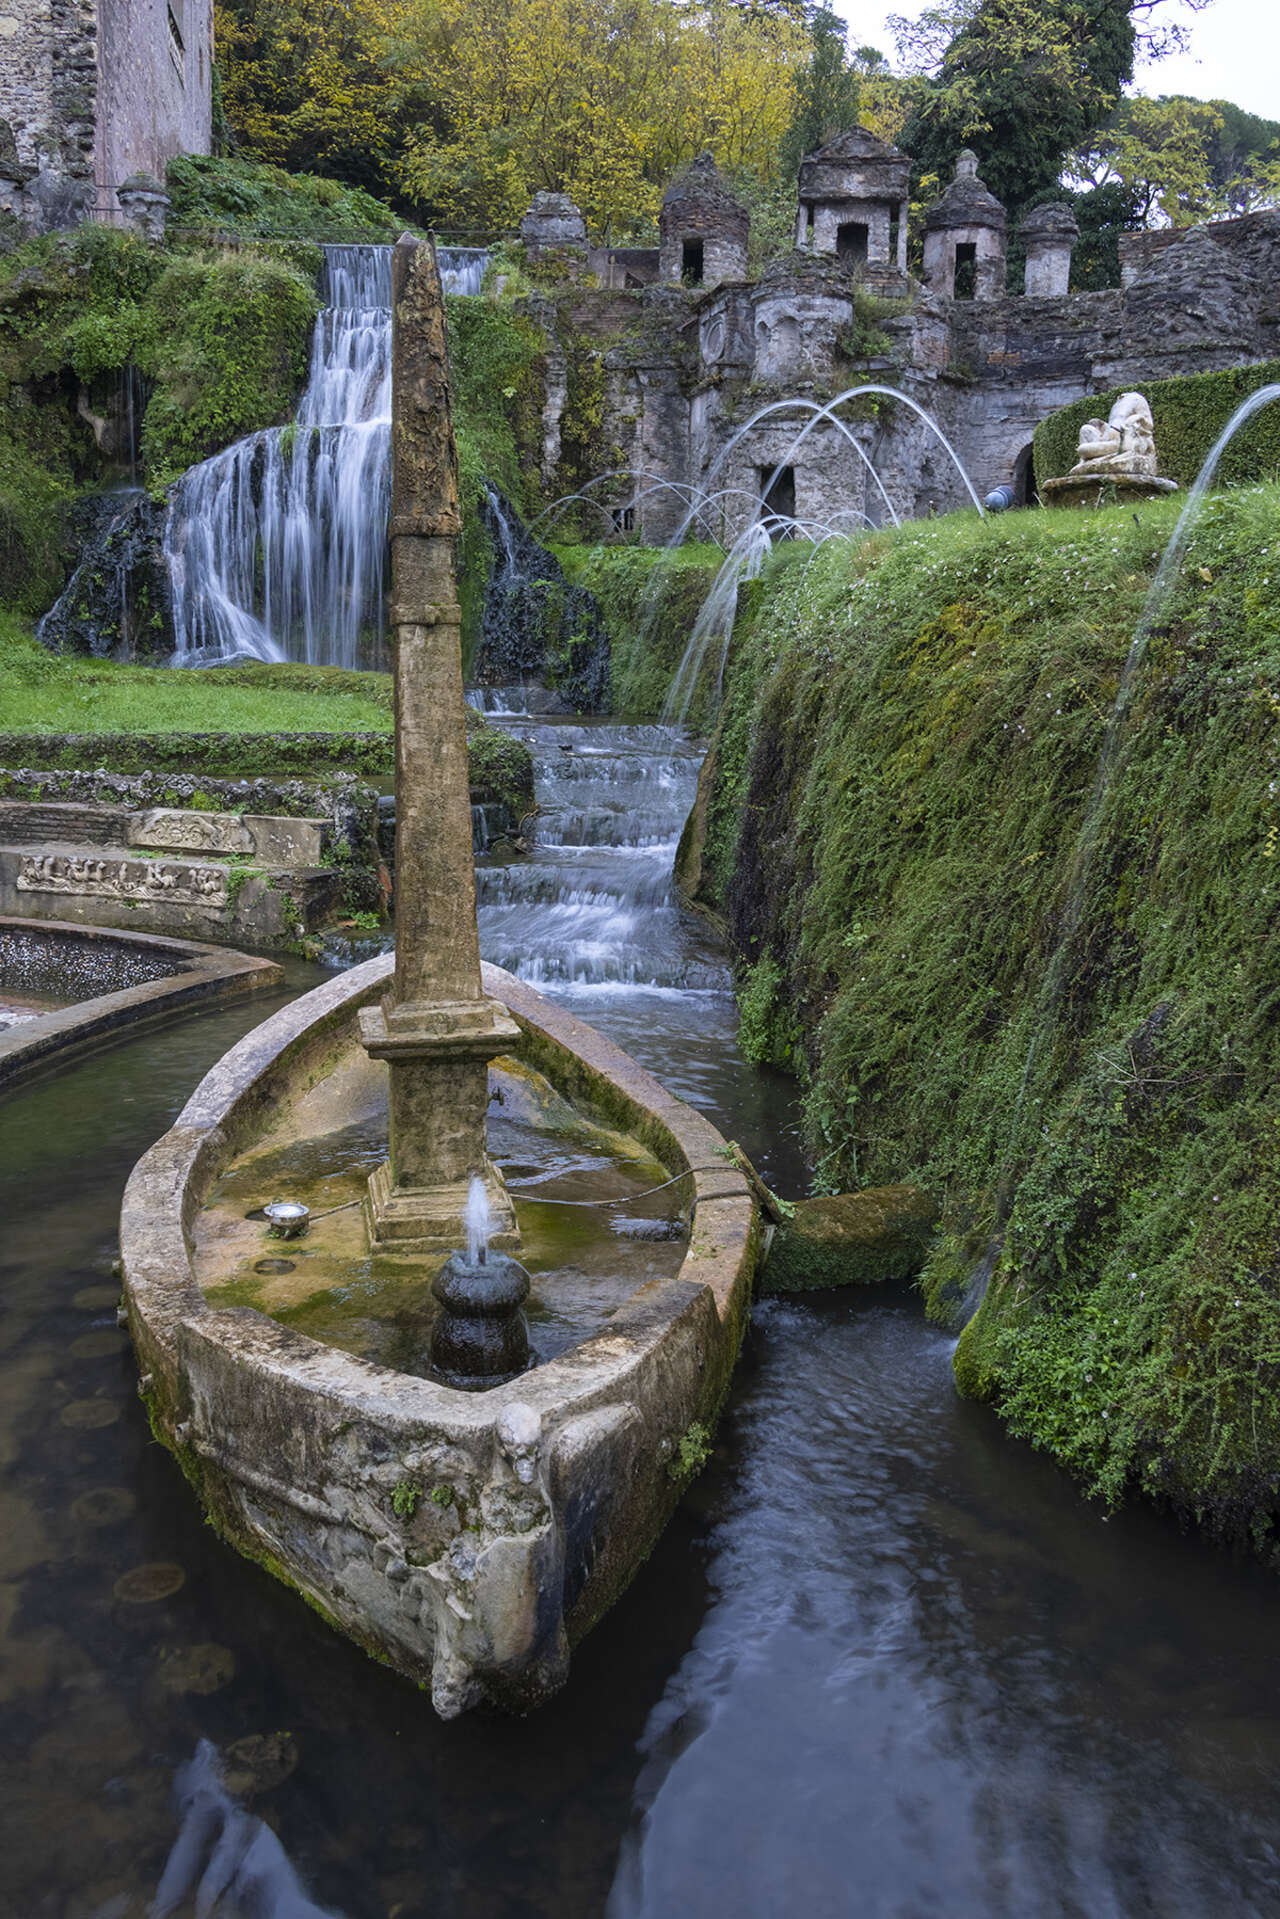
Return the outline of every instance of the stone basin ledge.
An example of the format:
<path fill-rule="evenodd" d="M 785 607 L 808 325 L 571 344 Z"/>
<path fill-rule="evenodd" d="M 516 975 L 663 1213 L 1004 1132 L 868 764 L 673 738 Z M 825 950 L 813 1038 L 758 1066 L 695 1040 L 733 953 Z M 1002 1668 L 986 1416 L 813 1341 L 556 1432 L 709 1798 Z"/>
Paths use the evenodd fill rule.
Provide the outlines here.
<path fill-rule="evenodd" d="M 274 1015 L 234 1047 L 200 1083 L 172 1129 L 136 1166 L 124 1194 L 120 1235 L 127 1311 L 154 1432 L 175 1454 L 222 1536 L 306 1597 L 337 1628 L 424 1688 L 444 1718 L 484 1701 L 523 1711 L 552 1695 L 567 1679 L 570 1651 L 620 1594 L 650 1551 L 680 1495 L 670 1467 L 689 1425 L 714 1422 L 732 1377 L 763 1242 L 761 1217 L 736 1168 L 719 1162 L 723 1136 L 610 1042 L 502 970 L 484 966 L 484 990 L 507 1007 L 523 1033 L 521 1053 L 567 1093 L 585 1097 L 641 1138 L 673 1172 L 692 1167 L 696 1209 L 689 1248 L 677 1274 L 641 1287 L 596 1335 L 507 1385 L 474 1395 L 373 1365 L 284 1327 L 253 1310 L 211 1308 L 194 1278 L 192 1224 L 221 1169 L 263 1131 L 274 1109 L 308 1090 L 358 1041 L 357 1013 L 385 990 L 394 962 L 388 954 L 345 973 Z"/>
<path fill-rule="evenodd" d="M 21 941 L 49 948 L 51 967 L 61 955 L 89 955 L 94 969 L 109 977 L 114 962 L 151 974 L 139 983 L 86 998 L 19 1023 L 0 1034 L 0 1092 L 69 1060 L 137 1035 L 138 1031 L 222 1001 L 277 986 L 284 974 L 274 961 L 196 942 L 86 924 L 0 915 L 0 961 L 8 945 Z"/>

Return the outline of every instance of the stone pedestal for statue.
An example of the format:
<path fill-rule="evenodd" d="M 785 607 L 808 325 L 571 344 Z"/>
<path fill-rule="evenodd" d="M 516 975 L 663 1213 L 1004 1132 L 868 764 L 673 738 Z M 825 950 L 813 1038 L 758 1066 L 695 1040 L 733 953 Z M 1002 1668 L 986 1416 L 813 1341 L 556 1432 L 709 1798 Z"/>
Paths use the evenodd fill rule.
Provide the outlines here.
<path fill-rule="evenodd" d="M 1126 393 L 1117 400 L 1106 422 L 1096 418 L 1085 422 L 1080 431 L 1076 464 L 1062 477 L 1045 481 L 1039 490 L 1046 504 L 1096 506 L 1110 499 L 1150 498 L 1178 490 L 1176 483 L 1158 476 L 1153 420 L 1147 400 L 1138 393 Z"/>
<path fill-rule="evenodd" d="M 393 990 L 380 1006 L 361 1013 L 361 1037 L 367 1052 L 390 1068 L 390 1158 L 370 1178 L 365 1210 L 372 1247 L 401 1251 L 434 1251 L 459 1244 L 471 1176 L 484 1179 L 498 1247 L 519 1245 L 512 1205 L 485 1145 L 489 1060 L 516 1044 L 520 1030 L 501 1005 L 485 997 L 481 988 L 460 645 L 453 542 L 460 529 L 456 449 L 451 425 L 444 306 L 433 244 L 404 237 L 394 250 L 392 270 L 393 352 L 391 549 L 396 716 L 396 962 Z"/>

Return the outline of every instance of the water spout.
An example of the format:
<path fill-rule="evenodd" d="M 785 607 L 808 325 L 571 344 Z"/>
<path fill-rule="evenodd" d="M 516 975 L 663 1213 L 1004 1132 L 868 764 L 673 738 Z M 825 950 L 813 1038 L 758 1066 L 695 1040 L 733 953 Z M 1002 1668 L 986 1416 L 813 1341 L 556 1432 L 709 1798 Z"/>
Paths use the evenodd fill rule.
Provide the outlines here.
<path fill-rule="evenodd" d="M 474 1266 L 486 1264 L 489 1243 L 493 1230 L 492 1215 L 485 1182 L 479 1175 L 473 1175 L 469 1184 L 468 1195 L 463 1215 L 463 1222 L 467 1237 L 467 1254 L 469 1263 Z"/>

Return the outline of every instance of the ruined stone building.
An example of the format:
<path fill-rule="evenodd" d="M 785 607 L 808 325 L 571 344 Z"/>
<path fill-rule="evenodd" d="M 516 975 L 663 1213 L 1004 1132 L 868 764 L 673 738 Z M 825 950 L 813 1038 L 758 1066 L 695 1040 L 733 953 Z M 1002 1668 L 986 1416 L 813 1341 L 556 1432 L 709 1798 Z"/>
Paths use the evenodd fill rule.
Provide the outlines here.
<path fill-rule="evenodd" d="M 25 229 L 37 231 L 74 224 L 88 215 L 111 221 L 144 213 L 149 181 L 163 182 L 166 163 L 180 153 L 210 151 L 212 82 L 212 0 L 0 0 L 0 205 Z"/>
<path fill-rule="evenodd" d="M 953 460 L 934 431 L 900 400 L 873 394 L 842 407 L 840 424 L 816 418 L 821 406 L 853 386 L 895 387 L 937 421 L 980 494 L 1008 482 L 1024 503 L 1032 493 L 1031 444 L 1035 426 L 1060 407 L 1118 384 L 1236 366 L 1280 356 L 1280 212 L 1264 212 L 1198 229 L 1136 234 L 1122 240 L 1123 283 L 1118 290 L 1067 292 L 1077 223 L 1066 204 L 1036 208 L 1023 223 L 1025 291 L 1006 291 L 1007 213 L 980 179 L 975 155 L 961 154 L 953 182 L 926 215 L 922 281 L 906 271 L 908 157 L 858 128 L 805 158 L 800 173 L 794 250 L 751 278 L 746 271 L 748 219 L 708 158 L 697 162 L 666 196 L 658 250 L 579 249 L 579 285 L 572 300 L 536 302 L 536 316 L 552 336 L 544 401 L 544 473 L 552 483 L 559 452 L 568 356 L 585 341 L 602 359 L 605 386 L 604 469 L 626 466 L 632 475 L 610 499 L 616 525 L 654 541 L 670 537 L 684 511 L 672 487 L 707 489 L 731 533 L 767 505 L 832 529 L 951 510 L 969 499 Z"/>

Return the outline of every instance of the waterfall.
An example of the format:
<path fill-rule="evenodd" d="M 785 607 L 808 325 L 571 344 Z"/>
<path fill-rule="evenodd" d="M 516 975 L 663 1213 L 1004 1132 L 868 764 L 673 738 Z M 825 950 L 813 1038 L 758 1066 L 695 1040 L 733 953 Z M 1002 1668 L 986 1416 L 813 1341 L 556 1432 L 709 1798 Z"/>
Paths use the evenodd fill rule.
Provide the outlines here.
<path fill-rule="evenodd" d="M 173 491 L 163 540 L 173 591 L 175 665 L 213 665 L 240 658 L 360 667 L 363 638 L 383 638 L 390 475 L 390 247 L 345 245 L 325 247 L 325 304 L 314 329 L 308 382 L 293 425 L 254 433 L 187 472 Z M 441 248 L 438 255 L 445 292 L 478 294 L 488 257 L 484 250 Z"/>

